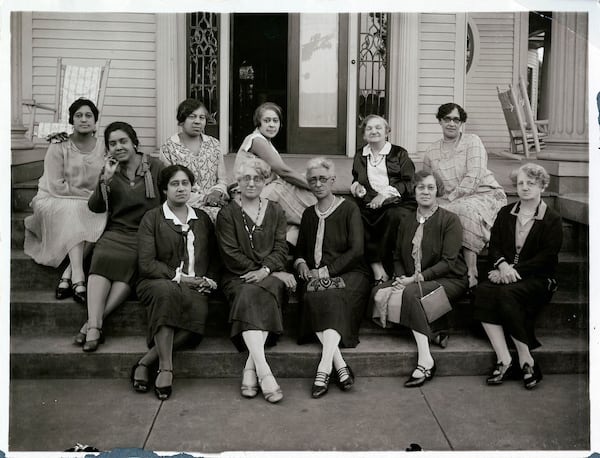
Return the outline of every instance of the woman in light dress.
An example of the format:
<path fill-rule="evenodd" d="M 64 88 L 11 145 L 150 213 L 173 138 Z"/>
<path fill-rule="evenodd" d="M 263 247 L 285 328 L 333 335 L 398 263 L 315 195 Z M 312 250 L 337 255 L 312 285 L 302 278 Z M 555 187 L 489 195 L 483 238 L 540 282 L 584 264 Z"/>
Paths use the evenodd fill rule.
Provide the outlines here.
<path fill-rule="evenodd" d="M 38 192 L 30 204 L 34 214 L 25 218 L 25 234 L 24 251 L 38 263 L 57 268 L 68 255 L 69 264 L 62 274 L 55 292 L 57 300 L 72 296 L 78 303 L 86 304 L 86 285 L 83 263 L 84 257 L 103 232 L 106 222 L 106 212 L 94 213 L 89 210 L 87 202 L 95 187 L 104 162 L 105 147 L 103 141 L 95 136 L 96 127 L 99 111 L 91 100 L 79 98 L 69 106 L 69 122 L 73 127 L 73 133 L 63 140 L 50 144 L 44 160 L 44 172 L 40 179 Z"/>
<path fill-rule="evenodd" d="M 487 167 L 487 153 L 481 139 L 475 134 L 462 133 L 462 129 L 467 119 L 467 113 L 459 104 L 447 103 L 439 107 L 436 117 L 442 129 L 443 137 L 429 146 L 424 156 L 423 169 L 433 171 L 441 178 L 444 188 L 443 194 L 438 200 L 440 206 L 457 214 L 463 227 L 463 251 L 468 270 L 469 287 L 473 288 L 478 283 L 477 256 L 489 241 L 491 229 L 499 209 L 507 203 L 506 195 L 503 190 Z"/>
<path fill-rule="evenodd" d="M 228 200 L 226 170 L 220 144 L 217 139 L 204 133 L 209 114 L 204 104 L 198 100 L 189 98 L 180 103 L 177 110 L 177 121 L 182 130 L 170 137 L 160 148 L 160 159 L 166 165 L 182 165 L 191 170 L 195 178 L 189 203 L 194 208 L 198 208 L 206 212 L 214 223 L 219 210 Z"/>

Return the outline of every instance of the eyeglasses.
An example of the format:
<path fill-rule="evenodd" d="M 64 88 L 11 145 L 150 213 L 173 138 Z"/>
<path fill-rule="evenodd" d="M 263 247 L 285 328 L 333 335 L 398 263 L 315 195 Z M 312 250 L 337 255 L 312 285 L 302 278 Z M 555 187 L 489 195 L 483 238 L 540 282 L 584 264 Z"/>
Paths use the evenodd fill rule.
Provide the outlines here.
<path fill-rule="evenodd" d="M 247 184 L 251 182 L 252 181 L 255 183 L 262 183 L 265 181 L 264 177 L 256 175 L 257 176 L 246 175 L 242 177 L 241 180 L 242 181 Z"/>
<path fill-rule="evenodd" d="M 462 122 L 460 118 L 458 117 L 454 117 L 446 116 L 441 119 L 446 123 L 450 123 L 451 121 L 455 123 L 456 124 L 458 124 Z"/>
<path fill-rule="evenodd" d="M 425 185 L 421 184 L 416 186 L 416 190 L 421 191 L 421 192 L 427 190 L 431 192 L 436 191 L 437 187 L 434 185 Z"/>
<path fill-rule="evenodd" d="M 329 177 L 324 176 L 321 176 L 317 177 L 312 177 L 307 179 L 308 184 L 312 186 L 316 185 L 317 183 L 317 179 L 321 184 L 325 184 L 333 177 L 329 176 Z"/>

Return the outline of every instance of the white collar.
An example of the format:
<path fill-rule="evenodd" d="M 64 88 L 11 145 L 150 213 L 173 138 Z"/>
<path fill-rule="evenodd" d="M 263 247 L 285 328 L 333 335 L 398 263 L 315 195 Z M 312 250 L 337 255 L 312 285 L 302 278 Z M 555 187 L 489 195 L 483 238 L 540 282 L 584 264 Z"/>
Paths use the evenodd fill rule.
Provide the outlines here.
<path fill-rule="evenodd" d="M 383 147 L 379 152 L 378 154 L 380 155 L 384 155 L 385 156 L 389 154 L 392 146 L 390 142 L 386 141 L 386 142 Z M 371 148 L 369 144 L 368 144 L 363 147 L 363 150 L 362 155 L 365 156 L 373 155 Z"/>
<path fill-rule="evenodd" d="M 179 219 L 172 211 L 168 205 L 167 201 L 165 201 L 162 206 L 164 215 L 165 215 L 165 219 L 171 219 L 175 225 L 183 226 L 184 224 Z M 188 224 L 190 220 L 197 219 L 195 212 L 190 205 L 186 204 L 188 210 L 187 217 L 185 224 Z"/>

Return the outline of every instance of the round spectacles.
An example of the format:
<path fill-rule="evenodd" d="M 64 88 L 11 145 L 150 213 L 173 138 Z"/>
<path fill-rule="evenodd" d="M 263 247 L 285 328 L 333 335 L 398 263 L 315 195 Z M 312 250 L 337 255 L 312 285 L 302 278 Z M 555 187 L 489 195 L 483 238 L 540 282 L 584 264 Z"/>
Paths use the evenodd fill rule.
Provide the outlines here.
<path fill-rule="evenodd" d="M 258 175 L 254 176 L 248 175 L 246 175 L 242 177 L 241 180 L 242 181 L 247 184 L 251 182 L 252 181 L 255 183 L 262 183 L 265 181 L 264 177 Z"/>
<path fill-rule="evenodd" d="M 446 123 L 455 122 L 453 123 L 458 124 L 462 122 L 460 118 L 458 117 L 454 117 L 446 116 L 441 119 Z"/>
<path fill-rule="evenodd" d="M 320 176 L 318 177 L 312 177 L 307 179 L 308 184 L 312 186 L 313 186 L 317 184 L 317 181 L 321 183 L 321 184 L 325 184 L 333 177 L 329 176 L 329 177 L 324 176 Z"/>

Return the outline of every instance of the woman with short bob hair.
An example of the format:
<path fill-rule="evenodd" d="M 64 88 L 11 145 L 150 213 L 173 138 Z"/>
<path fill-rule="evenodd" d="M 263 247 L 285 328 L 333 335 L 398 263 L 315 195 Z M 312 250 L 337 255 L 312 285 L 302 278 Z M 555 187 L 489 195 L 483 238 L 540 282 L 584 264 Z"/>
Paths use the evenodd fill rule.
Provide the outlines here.
<path fill-rule="evenodd" d="M 429 348 L 429 340 L 433 338 L 432 328 L 435 321 L 429 323 L 421 302 L 422 294 L 427 295 L 441 286 L 450 301 L 457 299 L 466 291 L 468 283 L 466 276 L 467 270 L 461 251 L 462 229 L 458 216 L 438 205 L 436 196 L 442 191 L 438 186 L 439 180 L 432 171 L 422 170 L 415 174 L 415 196 L 418 207 L 412 217 L 402 219 L 399 225 L 396 244 L 394 252 L 394 281 L 384 283 L 375 289 L 375 297 L 378 289 L 391 286 L 402 292 L 399 323 L 411 329 L 417 345 L 418 357 L 417 366 L 405 383 L 405 387 L 418 387 L 431 380 L 435 374 L 436 366 Z"/>
<path fill-rule="evenodd" d="M 86 299 L 86 285 L 83 261 L 104 230 L 107 216 L 105 212 L 95 214 L 88 209 L 87 201 L 93 191 L 104 162 L 104 143 L 95 136 L 99 112 L 94 103 L 90 99 L 79 98 L 69 106 L 69 122 L 73 127 L 73 132 L 69 137 L 56 136 L 48 148 L 44 160 L 44 171 L 38 185 L 38 192 L 30 204 L 34 214 L 24 219 L 25 229 L 24 251 L 38 263 L 58 268 L 67 255 L 69 263 L 63 272 L 55 291 L 56 299 L 62 299 L 73 296 L 74 300 L 85 305 Z"/>
<path fill-rule="evenodd" d="M 360 213 L 355 203 L 332 194 L 332 187 L 335 180 L 335 170 L 332 162 L 324 158 L 314 158 L 307 163 L 306 179 L 318 201 L 315 205 L 306 209 L 302 217 L 294 265 L 300 277 L 304 282 L 301 292 L 302 302 L 299 343 L 314 341 L 315 335 L 322 346 L 322 354 L 312 388 L 312 398 L 318 398 L 327 393 L 331 374 L 342 391 L 349 391 L 354 383 L 354 374 L 341 355 L 340 346 L 352 348 L 357 346 L 359 329 L 370 293 L 369 272 L 363 257 L 364 237 Z"/>
<path fill-rule="evenodd" d="M 208 295 L 217 287 L 218 255 L 216 239 L 212 222 L 207 214 L 188 205 L 194 182 L 194 175 L 187 167 L 179 165 L 171 165 L 162 170 L 159 176 L 159 188 L 163 204 L 147 212 L 142 219 L 138 232 L 138 263 L 140 279 L 136 287 L 137 294 L 143 304 L 147 306 L 148 318 L 147 344 L 150 349 L 133 367 L 131 375 L 134 391 L 147 392 L 150 379 L 149 368 L 159 363 L 155 389 L 156 396 L 162 401 L 170 397 L 173 377 L 173 350 L 187 344 L 197 344 L 203 336 L 208 308 Z"/>
<path fill-rule="evenodd" d="M 253 158 L 239 163 L 235 170 L 239 193 L 233 200 L 218 213 L 216 231 L 222 260 L 225 268 L 222 279 L 222 289 L 230 305 L 231 338 L 238 351 L 249 353 L 243 370 L 241 389 L 242 396 L 249 398 L 256 396 L 260 388 L 267 402 L 276 403 L 284 397 L 272 373 L 265 356 L 264 345 L 273 345 L 283 332 L 282 313 L 281 309 L 288 297 L 288 290 L 295 290 L 296 282 L 293 275 L 285 272 L 288 250 L 286 239 L 286 226 L 285 215 L 280 205 L 260 196 L 266 181 L 270 174 L 270 166 L 260 159 Z"/>
<path fill-rule="evenodd" d="M 366 117 L 361 124 L 361 130 L 365 144 L 356 154 L 353 161 L 351 193 L 358 204 L 365 230 L 365 255 L 371 266 L 376 285 L 388 280 L 393 268 L 391 255 L 395 241 L 396 230 L 401 219 L 416 209 L 412 185 L 415 167 L 406 150 L 400 146 L 391 144 L 387 139 L 391 130 L 387 121 L 379 115 L 371 114 Z"/>
<path fill-rule="evenodd" d="M 158 176 L 163 167 L 161 162 L 144 154 L 138 150 L 139 142 L 136 132 L 128 123 L 117 121 L 108 125 L 104 132 L 105 144 L 108 154 L 95 190 L 88 200 L 89 209 L 96 213 L 108 212 L 109 216 L 105 231 L 95 245 L 91 262 L 87 296 L 88 319 L 74 339 L 75 344 L 82 345 L 85 352 L 94 352 L 104 341 L 103 328 L 103 320 L 126 300 L 136 279 L 138 260 L 138 250 L 137 235 L 139 224 L 146 211 L 158 206 L 160 202 L 160 193 L 157 186 Z"/>
<path fill-rule="evenodd" d="M 492 228 L 489 249 L 490 270 L 487 281 L 481 283 L 476 290 L 474 305 L 474 318 L 481 322 L 494 350 L 498 362 L 485 382 L 489 385 L 497 385 L 517 376 L 520 372 L 513 364 L 505 336 L 509 334 L 517 350 L 521 375 L 525 388 L 532 389 L 543 379 L 539 363 L 535 362 L 530 351 L 540 346 L 534 332 L 535 318 L 542 306 L 549 302 L 557 285 L 554 275 L 562 242 L 562 224 L 560 215 L 540 198 L 549 183 L 549 175 L 541 165 L 529 163 L 520 167 L 516 174 L 516 183 L 519 200 L 502 208 Z"/>
<path fill-rule="evenodd" d="M 198 208 L 206 212 L 214 223 L 217 214 L 220 209 L 229 199 L 227 192 L 227 177 L 224 160 L 219 141 L 215 138 L 205 133 L 205 128 L 210 115 L 205 105 L 197 99 L 189 98 L 180 103 L 177 110 L 176 118 L 181 129 L 178 133 L 173 134 L 160 148 L 160 159 L 166 165 L 182 164 L 193 172 L 195 181 L 189 203 L 194 208 Z"/>
<path fill-rule="evenodd" d="M 506 196 L 503 190 L 487 167 L 487 153 L 481 140 L 476 134 L 462 133 L 462 128 L 467 120 L 467 114 L 461 106 L 455 103 L 445 103 L 439 107 L 436 116 L 442 130 L 443 137 L 429 146 L 424 156 L 423 169 L 435 171 L 443 181 L 445 191 L 438 201 L 440 206 L 457 214 L 463 227 L 463 252 L 468 270 L 469 287 L 474 288 L 478 283 L 477 255 L 489 241 L 490 231 L 499 209 L 507 203 Z"/>
<path fill-rule="evenodd" d="M 290 227 L 287 234 L 287 239 L 292 245 L 296 245 L 297 235 L 297 230 L 303 211 L 309 206 L 314 204 L 316 200 L 309 188 L 304 176 L 291 168 L 284 162 L 272 141 L 279 131 L 282 124 L 282 111 L 279 106 L 271 102 L 266 102 L 257 107 L 253 116 L 255 130 L 246 137 L 239 148 L 233 170 L 237 170 L 242 162 L 257 157 L 265 161 L 271 168 L 271 174 L 263 185 L 262 197 L 278 203 L 283 209 Z"/>

